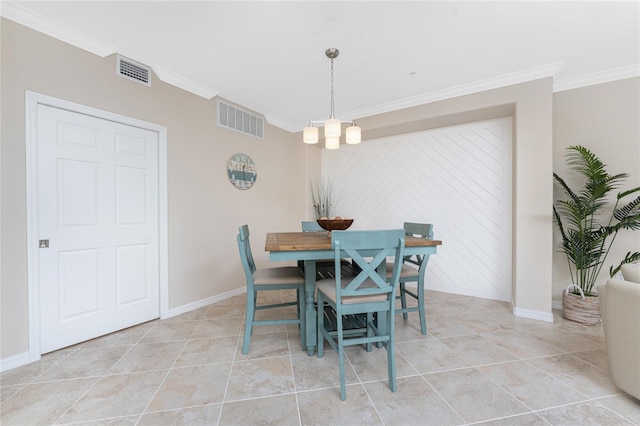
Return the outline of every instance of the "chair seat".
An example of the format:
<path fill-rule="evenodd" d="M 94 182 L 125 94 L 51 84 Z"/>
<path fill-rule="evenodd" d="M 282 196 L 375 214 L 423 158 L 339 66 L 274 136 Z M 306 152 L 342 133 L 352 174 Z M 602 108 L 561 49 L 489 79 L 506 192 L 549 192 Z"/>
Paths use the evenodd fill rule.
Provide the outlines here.
<path fill-rule="evenodd" d="M 355 296 L 342 296 L 342 304 L 352 304 L 368 302 L 378 302 L 387 300 L 387 294 L 378 294 Z M 336 294 L 336 283 L 335 279 L 324 279 L 316 282 L 317 289 L 321 291 L 331 300 L 335 303 L 337 299 Z M 359 288 L 361 289 L 370 288 L 379 288 L 374 282 L 367 278 Z M 349 279 L 343 279 L 340 286 L 344 289 L 353 280 Z"/>
<path fill-rule="evenodd" d="M 263 284 L 298 284 L 304 281 L 304 277 L 298 267 L 292 266 L 285 266 L 281 267 L 276 267 L 260 269 L 253 274 L 254 284 L 258 285 Z"/>
<path fill-rule="evenodd" d="M 419 270 L 416 268 L 406 264 L 402 264 L 400 278 L 417 277 L 419 274 Z M 386 267 L 387 269 L 387 278 L 390 278 L 393 270 L 393 263 L 387 263 Z"/>

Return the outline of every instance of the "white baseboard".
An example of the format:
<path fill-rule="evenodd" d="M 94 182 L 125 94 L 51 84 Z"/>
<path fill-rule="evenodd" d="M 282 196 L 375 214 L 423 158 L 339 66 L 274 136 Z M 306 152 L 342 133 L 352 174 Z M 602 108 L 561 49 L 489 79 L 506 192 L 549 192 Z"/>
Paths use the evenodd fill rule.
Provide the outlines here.
<path fill-rule="evenodd" d="M 496 300 L 508 302 L 512 302 L 509 298 L 497 292 L 480 290 L 474 289 L 463 288 L 452 286 L 429 283 L 425 285 L 425 290 L 435 291 L 466 296 L 476 297 L 486 299 Z"/>
<path fill-rule="evenodd" d="M 553 314 L 550 312 L 537 311 L 519 308 L 515 307 L 513 310 L 513 314 L 518 317 L 526 318 L 548 322 L 554 322 Z"/>
<path fill-rule="evenodd" d="M 556 309 L 561 310 L 563 306 L 561 300 L 555 300 L 553 301 L 552 302 L 552 309 Z"/>
<path fill-rule="evenodd" d="M 508 302 L 513 306 L 513 301 L 507 299 L 502 295 L 495 292 L 478 291 L 471 289 L 462 289 L 451 286 L 435 285 L 425 285 L 425 290 L 430 290 L 475 297 L 494 300 L 498 300 Z M 513 310 L 513 315 L 519 317 L 549 322 L 554 322 L 553 315 L 551 312 L 536 311 L 514 307 Z M 555 310 L 555 301 L 553 307 Z"/>
<path fill-rule="evenodd" d="M 229 291 L 218 295 L 203 299 L 193 302 L 174 308 L 169 309 L 167 316 L 160 319 L 165 319 L 169 318 L 186 313 L 191 311 L 220 301 L 225 300 L 240 294 L 246 293 L 246 286 L 240 288 Z"/>
<path fill-rule="evenodd" d="M 31 362 L 30 356 L 29 352 L 24 352 L 24 353 L 16 355 L 0 360 L 0 372 L 4 372 L 27 364 Z"/>

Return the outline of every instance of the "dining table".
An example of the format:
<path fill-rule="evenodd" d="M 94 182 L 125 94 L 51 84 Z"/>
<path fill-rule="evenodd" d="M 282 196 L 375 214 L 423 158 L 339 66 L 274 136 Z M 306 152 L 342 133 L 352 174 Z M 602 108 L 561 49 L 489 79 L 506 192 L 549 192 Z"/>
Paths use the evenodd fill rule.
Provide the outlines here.
<path fill-rule="evenodd" d="M 265 249 L 269 254 L 269 261 L 302 261 L 304 265 L 305 287 L 305 327 L 301 331 L 301 339 L 302 349 L 306 348 L 307 352 L 310 356 L 314 355 L 317 344 L 317 315 L 315 301 L 316 261 L 334 258 L 334 252 L 332 248 L 330 232 L 282 232 L 266 233 Z M 405 234 L 405 241 L 404 256 L 415 255 L 429 256 L 436 253 L 438 247 L 443 241 L 423 238 Z"/>

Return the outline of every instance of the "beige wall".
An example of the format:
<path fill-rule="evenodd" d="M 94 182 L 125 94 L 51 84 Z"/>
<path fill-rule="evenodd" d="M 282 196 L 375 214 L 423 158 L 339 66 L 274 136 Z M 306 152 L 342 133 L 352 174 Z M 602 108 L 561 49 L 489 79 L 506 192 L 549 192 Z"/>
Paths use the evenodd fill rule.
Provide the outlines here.
<path fill-rule="evenodd" d="M 552 224 L 551 220 L 552 186 L 552 78 L 545 78 L 534 81 L 423 105 L 382 115 L 358 120 L 359 125 L 365 130 L 363 137 L 379 137 L 505 116 L 512 115 L 514 136 L 513 163 L 513 295 L 516 312 L 520 315 L 539 317 L 551 313 L 551 282 L 552 276 L 551 263 L 552 255 L 551 248 Z"/>
<path fill-rule="evenodd" d="M 1 131 L 1 263 L 1 360 L 28 351 L 28 332 L 25 195 L 25 118 L 24 91 L 29 90 L 166 126 L 168 130 L 169 277 L 170 308 L 175 308 L 245 286 L 234 242 L 238 224 L 251 224 L 256 260 L 264 264 L 263 242 L 266 231 L 297 229 L 300 220 L 313 217 L 309 199 L 309 183 L 320 176 L 320 149 L 315 146 L 303 146 L 300 133 L 293 135 L 272 126 L 266 126 L 264 141 L 216 127 L 216 101 L 204 99 L 154 79 L 151 88 L 115 76 L 115 57 L 100 58 L 2 18 Z M 632 103 L 626 88 L 609 92 L 609 84 L 552 95 L 551 77 L 531 82 L 424 105 L 358 120 L 366 139 L 512 115 L 514 131 L 514 299 L 516 308 L 525 313 L 550 313 L 552 292 L 552 237 L 551 205 L 553 200 L 551 175 L 557 164 L 558 149 L 552 145 L 552 131 L 558 140 L 558 125 L 566 135 L 579 134 L 586 120 L 593 127 L 601 117 L 603 106 L 571 115 L 554 113 L 555 125 L 552 129 L 553 100 L 571 109 L 573 104 L 584 109 L 581 90 L 594 91 L 589 100 L 598 104 L 601 98 L 625 98 L 623 105 Z M 228 158 L 237 151 L 250 154 L 258 166 L 258 181 L 250 191 L 239 191 L 228 182 L 225 169 Z M 640 161 L 637 145 L 634 156 L 623 156 L 622 170 L 639 169 Z M 620 112 L 629 115 L 635 111 L 636 126 L 624 144 L 637 143 L 637 103 Z M 621 124 L 612 117 L 601 125 L 605 132 Z M 608 140 L 617 142 L 618 134 L 594 143 L 609 146 Z M 613 165 L 619 162 L 617 158 L 604 158 Z"/>
<path fill-rule="evenodd" d="M 25 89 L 166 126 L 168 137 L 169 305 L 174 308 L 243 287 L 245 283 L 237 253 L 236 236 L 238 226 L 247 223 L 251 225 L 253 246 L 258 264 L 265 263 L 264 238 L 267 231 L 290 230 L 306 217 L 306 199 L 298 195 L 305 193 L 305 162 L 301 160 L 307 150 L 294 135 L 272 126 L 266 125 L 264 141 L 216 127 L 216 99 L 207 100 L 162 82 L 153 76 L 151 88 L 116 76 L 115 56 L 101 58 L 2 18 L 1 144 L 2 253 L 1 262 L 1 360 L 28 351 L 28 314 L 25 195 Z M 258 178 L 254 187 L 246 191 L 237 190 L 227 180 L 226 165 L 231 155 L 239 152 L 249 154 L 257 164 Z"/>
<path fill-rule="evenodd" d="M 553 153 L 553 169 L 569 182 L 573 172 L 568 170 L 565 163 L 565 149 L 572 145 L 582 145 L 589 149 L 607 165 L 607 171 L 612 174 L 623 173 L 630 174 L 622 190 L 640 186 L 640 78 L 631 78 L 604 84 L 596 85 L 554 94 L 553 131 L 554 140 Z M 640 231 L 630 232 L 622 231 L 617 237 L 596 283 L 602 283 L 608 278 L 610 265 L 618 265 L 628 251 L 640 251 Z M 553 300 L 560 302 L 562 289 L 571 283 L 565 256 L 554 245 L 553 264 Z M 559 234 L 554 226 L 554 244 L 560 241 Z M 556 190 L 554 196 L 561 196 Z"/>

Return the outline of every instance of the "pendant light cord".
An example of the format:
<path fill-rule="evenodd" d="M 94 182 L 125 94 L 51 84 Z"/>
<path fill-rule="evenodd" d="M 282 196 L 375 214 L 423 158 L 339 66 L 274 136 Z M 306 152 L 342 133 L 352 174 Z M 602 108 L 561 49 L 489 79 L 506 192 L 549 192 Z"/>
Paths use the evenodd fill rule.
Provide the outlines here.
<path fill-rule="evenodd" d="M 331 60 L 331 99 L 330 110 L 331 108 L 330 114 L 330 118 L 333 119 L 335 118 L 334 111 L 334 61 L 332 57 Z"/>

